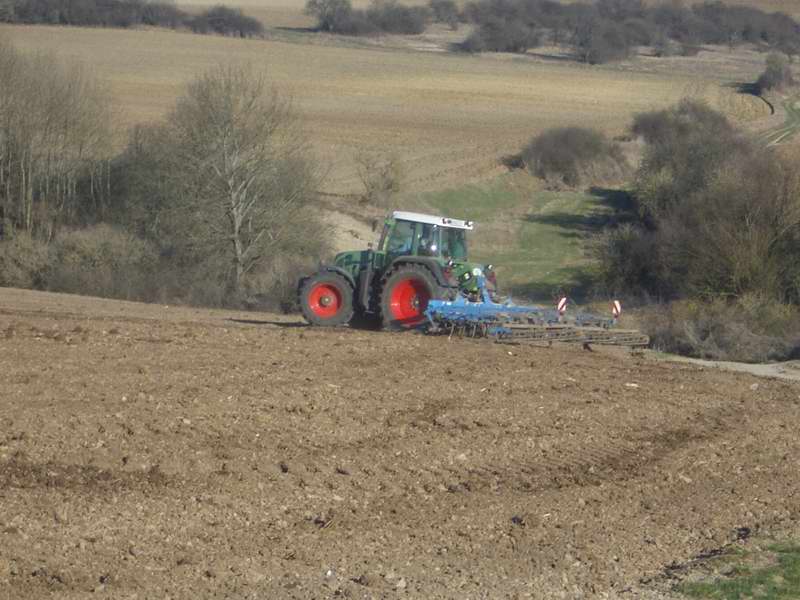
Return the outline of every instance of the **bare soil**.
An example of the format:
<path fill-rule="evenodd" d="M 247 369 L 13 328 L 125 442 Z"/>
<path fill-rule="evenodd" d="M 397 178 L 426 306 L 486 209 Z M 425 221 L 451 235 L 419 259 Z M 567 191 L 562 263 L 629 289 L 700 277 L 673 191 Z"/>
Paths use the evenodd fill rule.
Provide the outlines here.
<path fill-rule="evenodd" d="M 112 598 L 645 598 L 657 593 L 648 582 L 703 552 L 736 541 L 743 531 L 795 530 L 800 504 L 798 489 L 800 384 L 659 361 L 617 350 L 587 352 L 576 348 L 509 347 L 470 341 L 345 329 L 310 329 L 289 317 L 147 305 L 0 288 L 0 598 L 86 598 L 93 591 Z"/>

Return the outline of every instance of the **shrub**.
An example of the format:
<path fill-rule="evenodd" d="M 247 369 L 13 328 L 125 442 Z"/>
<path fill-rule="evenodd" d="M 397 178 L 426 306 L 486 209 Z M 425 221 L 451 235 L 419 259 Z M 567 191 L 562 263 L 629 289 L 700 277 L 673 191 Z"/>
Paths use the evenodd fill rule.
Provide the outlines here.
<path fill-rule="evenodd" d="M 418 34 L 423 32 L 430 17 L 429 9 L 421 6 L 409 7 L 400 4 L 395 0 L 373 0 L 371 5 L 366 12 L 367 19 L 383 32 L 401 34 Z"/>
<path fill-rule="evenodd" d="M 736 301 L 717 299 L 706 301 L 680 301 L 665 305 L 652 306 L 641 313 L 641 328 L 650 336 L 653 347 L 659 350 L 706 359 L 751 362 L 761 362 L 787 360 L 800 357 L 800 314 L 796 308 L 754 295 L 748 295 Z"/>
<path fill-rule="evenodd" d="M 150 26 L 156 26 L 172 28 L 177 28 L 183 25 L 188 18 L 187 14 L 172 3 L 152 2 L 146 2 L 141 7 L 141 20 L 142 24 Z"/>
<path fill-rule="evenodd" d="M 777 53 L 770 53 L 767 58 L 765 71 L 761 74 L 756 83 L 756 87 L 759 94 L 772 90 L 781 90 L 794 84 L 794 80 L 788 59 L 784 55 Z"/>
<path fill-rule="evenodd" d="M 705 103 L 691 100 L 683 100 L 675 108 L 639 114 L 635 116 L 631 129 L 634 135 L 642 137 L 647 144 L 641 166 L 636 177 L 636 196 L 643 216 L 651 220 L 658 217 L 663 211 L 702 188 L 710 172 L 734 154 L 751 152 L 751 145 L 730 123 L 725 116 L 708 107 Z"/>
<path fill-rule="evenodd" d="M 575 186 L 588 181 L 607 180 L 617 178 L 625 172 L 627 165 L 620 148 L 617 144 L 608 140 L 604 134 L 594 130 L 577 127 L 566 127 L 547 130 L 533 139 L 522 151 L 522 158 L 529 171 L 536 176 L 554 183 Z"/>
<path fill-rule="evenodd" d="M 316 226 L 309 234 L 309 240 L 292 255 L 287 254 L 280 257 L 270 265 L 269 269 L 254 273 L 249 279 L 243 304 L 247 309 L 276 310 L 286 313 L 299 311 L 297 289 L 299 279 L 315 270 L 327 251 L 327 245 L 322 241 L 328 239 L 330 232 Z"/>
<path fill-rule="evenodd" d="M 374 0 L 366 11 L 353 9 L 350 0 L 307 0 L 306 13 L 315 16 L 318 21 L 318 28 L 323 31 L 347 35 L 370 35 L 381 32 L 401 34 L 418 34 L 424 31 L 431 14 L 427 7 L 407 7 L 400 4 L 395 0 Z"/>
<path fill-rule="evenodd" d="M 498 19 L 492 19 L 480 25 L 462 44 L 462 49 L 469 52 L 479 52 L 486 51 L 501 52 L 524 53 L 540 44 L 540 38 L 536 31 L 527 26 L 523 23 Z"/>
<path fill-rule="evenodd" d="M 598 262 L 597 285 L 606 294 L 613 296 L 632 296 L 643 297 L 653 294 L 662 297 L 660 286 L 663 276 L 659 271 L 659 249 L 656 237 L 643 228 L 626 222 L 617 228 L 609 229 L 596 236 L 590 247 L 590 252 Z"/>
<path fill-rule="evenodd" d="M 241 10 L 218 5 L 205 11 L 190 21 L 189 26 L 196 33 L 210 33 L 247 38 L 263 35 L 264 29 L 263 25 L 256 19 L 243 14 Z"/>
<path fill-rule="evenodd" d="M 800 181 L 793 161 L 780 157 L 764 155 L 755 150 L 755 154 L 742 153 L 731 157 L 719 167 L 708 172 L 706 184 L 674 206 L 659 222 L 660 235 L 665 236 L 665 248 L 671 269 L 684 275 L 679 289 L 687 295 L 709 297 L 717 295 L 740 297 L 748 293 L 762 294 L 778 301 L 799 300 L 796 277 L 799 272 L 795 251 L 796 236 L 800 231 Z"/>
<path fill-rule="evenodd" d="M 679 139 L 687 139 L 689 135 L 698 130 L 705 136 L 721 137 L 727 140 L 736 133 L 735 129 L 723 114 L 712 109 L 705 103 L 689 99 L 685 99 L 673 108 L 636 114 L 630 129 L 634 135 L 643 137 L 645 142 L 654 146 L 674 143 Z"/>
<path fill-rule="evenodd" d="M 35 288 L 42 288 L 44 275 L 49 263 L 48 249 L 46 244 L 35 239 L 27 233 L 19 233 L 8 240 L 0 242 L 0 287 Z"/>
<path fill-rule="evenodd" d="M 800 176 L 796 168 L 797 157 L 789 151 L 769 152 L 743 137 L 718 113 L 692 102 L 684 102 L 676 108 L 637 116 L 633 129 L 647 141 L 645 155 L 637 175 L 634 193 L 640 222 L 634 231 L 621 230 L 607 234 L 600 240 L 597 251 L 605 284 L 613 289 L 625 288 L 667 299 L 679 298 L 736 299 L 754 293 L 777 302 L 800 303 L 800 263 L 796 258 L 800 249 Z"/>
<path fill-rule="evenodd" d="M 308 0 L 305 9 L 306 14 L 317 17 L 318 30 L 339 33 L 343 33 L 342 26 L 349 21 L 353 10 L 350 0 Z"/>
<path fill-rule="evenodd" d="M 47 290 L 125 299 L 147 299 L 153 293 L 151 275 L 156 264 L 157 256 L 154 248 L 145 241 L 126 232 L 108 225 L 99 225 L 88 228 L 64 232 L 57 238 L 52 247 L 50 265 L 45 276 Z"/>
<path fill-rule="evenodd" d="M 624 28 L 613 22 L 591 17 L 584 18 L 576 29 L 573 39 L 573 46 L 579 59 L 589 64 L 601 64 L 612 61 L 627 58 L 631 51 L 631 43 L 629 35 Z"/>
<path fill-rule="evenodd" d="M 429 0 L 429 8 L 435 21 L 440 23 L 444 23 L 450 26 L 453 30 L 457 29 L 460 18 L 460 15 L 458 7 L 454 0 Z"/>
<path fill-rule="evenodd" d="M 384 155 L 365 152 L 356 155 L 356 167 L 358 176 L 364 188 L 362 199 L 363 203 L 385 208 L 389 206 L 392 196 L 399 192 L 403 175 L 402 170 L 397 157 L 393 155 Z"/>
<path fill-rule="evenodd" d="M 639 46 L 646 46 L 652 44 L 657 35 L 657 30 L 652 23 L 640 18 L 633 18 L 627 20 L 622 23 L 624 33 L 630 45 Z"/>
<path fill-rule="evenodd" d="M 368 18 L 366 11 L 362 10 L 353 10 L 338 20 L 335 26 L 334 32 L 339 34 L 357 36 L 365 36 L 379 34 L 381 31 L 379 27 Z"/>
<path fill-rule="evenodd" d="M 667 37 L 662 31 L 658 31 L 652 41 L 654 55 L 658 57 L 668 57 L 680 54 L 681 50 L 680 45 Z"/>

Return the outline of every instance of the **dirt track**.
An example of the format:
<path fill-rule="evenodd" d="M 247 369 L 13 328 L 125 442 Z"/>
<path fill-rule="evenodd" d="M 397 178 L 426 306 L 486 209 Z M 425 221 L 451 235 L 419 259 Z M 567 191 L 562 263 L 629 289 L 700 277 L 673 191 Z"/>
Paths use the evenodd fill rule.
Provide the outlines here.
<path fill-rule="evenodd" d="M 586 352 L 578 349 L 511 348 L 482 343 L 348 330 L 313 330 L 281 317 L 142 305 L 0 289 L 0 598 L 84 598 L 93 590 L 114 598 L 395 598 L 644 598 L 649 592 L 639 584 L 665 567 L 736 539 L 736 528 L 794 529 L 800 507 L 798 488 L 800 385 L 684 365 L 659 363 L 620 352 Z"/>

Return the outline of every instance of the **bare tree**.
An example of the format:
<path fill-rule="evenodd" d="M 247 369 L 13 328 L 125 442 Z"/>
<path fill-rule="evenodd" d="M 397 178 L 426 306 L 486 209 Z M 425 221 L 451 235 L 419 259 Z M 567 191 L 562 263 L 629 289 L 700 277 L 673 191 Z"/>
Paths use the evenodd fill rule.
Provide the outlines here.
<path fill-rule="evenodd" d="M 316 17 L 318 21 L 318 28 L 323 31 L 336 32 L 341 24 L 350 16 L 352 9 L 350 0 L 307 0 L 305 10 L 306 14 Z"/>
<path fill-rule="evenodd" d="M 396 155 L 377 152 L 358 152 L 355 157 L 357 174 L 364 188 L 363 203 L 385 208 L 389 206 L 391 198 L 400 191 L 403 174 L 399 159 Z"/>
<path fill-rule="evenodd" d="M 177 181 L 178 207 L 186 221 L 192 244 L 229 253 L 231 265 L 230 291 L 239 295 L 246 274 L 265 261 L 292 236 L 302 236 L 303 211 L 313 197 L 318 177 L 290 103 L 267 84 L 265 77 L 250 68 L 221 66 L 205 74 L 192 83 L 168 120 L 175 147 L 171 172 Z"/>
<path fill-rule="evenodd" d="M 21 229 L 49 239 L 57 222 L 72 222 L 88 200 L 92 212 L 102 215 L 107 186 L 107 168 L 110 151 L 110 114 L 107 99 L 94 78 L 79 64 L 62 64 L 50 55 L 25 55 L 0 42 L 0 190 L 0 204 L 8 229 Z"/>

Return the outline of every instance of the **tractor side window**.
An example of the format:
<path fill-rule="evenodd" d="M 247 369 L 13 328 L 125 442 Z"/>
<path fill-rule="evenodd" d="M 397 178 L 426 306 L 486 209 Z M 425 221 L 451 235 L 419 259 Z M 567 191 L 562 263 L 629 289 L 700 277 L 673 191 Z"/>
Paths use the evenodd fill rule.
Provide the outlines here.
<path fill-rule="evenodd" d="M 419 239 L 418 243 L 417 254 L 421 256 L 438 256 L 439 252 L 439 230 L 438 226 L 429 224 L 418 224 L 418 235 Z"/>
<path fill-rule="evenodd" d="M 386 241 L 388 235 L 391 229 L 389 223 L 384 223 L 384 224 L 379 241 L 378 246 L 378 250 L 384 250 L 385 246 L 384 245 Z"/>
<path fill-rule="evenodd" d="M 467 257 L 466 239 L 465 230 L 450 228 L 443 228 L 442 233 L 442 254 L 445 258 L 452 259 L 456 261 L 464 261 Z"/>
<path fill-rule="evenodd" d="M 411 253 L 414 234 L 414 224 L 407 221 L 397 221 L 390 235 L 387 246 L 387 253 L 397 255 L 406 255 Z"/>

